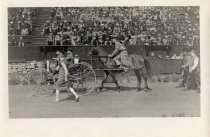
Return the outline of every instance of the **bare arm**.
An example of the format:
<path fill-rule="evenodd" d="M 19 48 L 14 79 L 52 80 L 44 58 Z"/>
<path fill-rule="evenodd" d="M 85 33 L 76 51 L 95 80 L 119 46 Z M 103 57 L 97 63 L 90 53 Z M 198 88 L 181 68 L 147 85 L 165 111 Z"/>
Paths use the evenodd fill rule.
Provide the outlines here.
<path fill-rule="evenodd" d="M 60 67 L 59 64 L 56 68 L 56 71 L 59 71 Z"/>

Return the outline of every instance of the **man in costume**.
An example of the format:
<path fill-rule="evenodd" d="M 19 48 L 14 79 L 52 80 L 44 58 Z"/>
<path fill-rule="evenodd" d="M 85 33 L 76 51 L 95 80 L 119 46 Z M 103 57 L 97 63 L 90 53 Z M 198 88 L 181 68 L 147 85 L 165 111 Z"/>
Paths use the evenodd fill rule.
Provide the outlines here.
<path fill-rule="evenodd" d="M 117 37 L 115 37 L 113 38 L 113 42 L 115 45 L 115 49 L 111 55 L 108 56 L 111 58 L 113 58 L 117 67 L 117 68 L 121 68 L 125 70 L 126 70 L 126 69 L 128 66 L 128 53 L 126 48 L 123 44 L 118 41 Z"/>

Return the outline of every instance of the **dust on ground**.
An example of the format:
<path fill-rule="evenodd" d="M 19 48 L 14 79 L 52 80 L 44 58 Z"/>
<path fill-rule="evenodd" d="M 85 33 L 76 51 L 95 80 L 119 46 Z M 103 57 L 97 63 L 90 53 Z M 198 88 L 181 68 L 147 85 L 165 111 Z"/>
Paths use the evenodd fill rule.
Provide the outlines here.
<path fill-rule="evenodd" d="M 153 90 L 150 92 L 141 91 L 139 92 L 136 91 L 136 83 L 128 83 L 125 82 L 120 84 L 122 90 L 121 92 L 117 92 L 114 84 L 108 84 L 104 86 L 110 86 L 102 91 L 104 92 L 97 93 L 93 93 L 88 96 L 83 96 L 80 98 L 80 102 L 75 102 L 73 96 L 68 97 L 66 93 L 61 93 L 60 99 L 63 100 L 59 103 L 51 103 L 55 98 L 55 94 L 47 97 L 39 97 L 33 96 L 29 86 L 23 85 L 9 86 L 9 117 L 12 118 L 72 118 L 91 117 L 95 118 L 108 117 L 174 117 L 196 117 L 200 116 L 200 94 L 197 90 L 193 90 L 185 91 L 179 88 L 174 88 L 178 83 L 171 82 L 165 83 L 150 83 L 150 86 Z"/>

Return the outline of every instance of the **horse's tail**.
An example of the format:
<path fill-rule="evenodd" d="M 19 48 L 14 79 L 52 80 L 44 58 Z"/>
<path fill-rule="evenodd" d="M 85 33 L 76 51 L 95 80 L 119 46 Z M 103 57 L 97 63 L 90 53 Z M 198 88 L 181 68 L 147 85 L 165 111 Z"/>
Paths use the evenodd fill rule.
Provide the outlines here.
<path fill-rule="evenodd" d="M 151 66 L 148 60 L 149 59 L 144 59 L 144 64 L 148 75 L 151 76 L 152 74 Z"/>

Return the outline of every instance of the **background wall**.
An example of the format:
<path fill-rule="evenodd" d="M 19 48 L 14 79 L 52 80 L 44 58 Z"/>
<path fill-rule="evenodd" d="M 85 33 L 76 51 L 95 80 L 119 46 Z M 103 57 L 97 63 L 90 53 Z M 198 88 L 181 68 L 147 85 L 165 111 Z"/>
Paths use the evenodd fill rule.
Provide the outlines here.
<path fill-rule="evenodd" d="M 8 50 L 8 57 L 9 63 L 33 61 L 33 60 L 40 61 L 44 59 L 51 59 L 55 57 L 55 53 L 57 50 L 64 51 L 69 47 L 65 46 L 49 46 L 45 47 L 35 46 L 27 46 L 25 47 L 9 47 Z M 182 60 L 174 59 L 150 59 L 150 61 L 152 68 L 153 73 L 172 73 L 174 72 L 179 73 L 180 71 L 180 67 L 182 63 Z M 87 57 L 88 53 L 92 46 L 75 46 L 70 48 L 74 49 L 73 50 L 74 54 L 78 54 L 81 58 L 86 59 L 87 59 Z M 137 45 L 133 45 L 131 46 L 127 46 L 128 52 L 130 54 L 134 53 L 142 55 L 146 55 L 146 51 L 144 46 Z M 175 53 L 183 52 L 184 48 L 183 46 L 173 46 L 169 48 L 171 52 L 169 53 L 172 55 Z M 102 47 L 106 52 L 110 53 L 114 50 L 114 46 L 104 46 Z M 162 55 L 166 55 L 167 51 L 151 51 Z M 93 65 L 95 66 L 100 65 L 99 63 L 94 63 Z M 44 53 L 46 53 L 46 56 L 44 56 Z M 153 47 L 156 48 L 158 47 Z"/>

